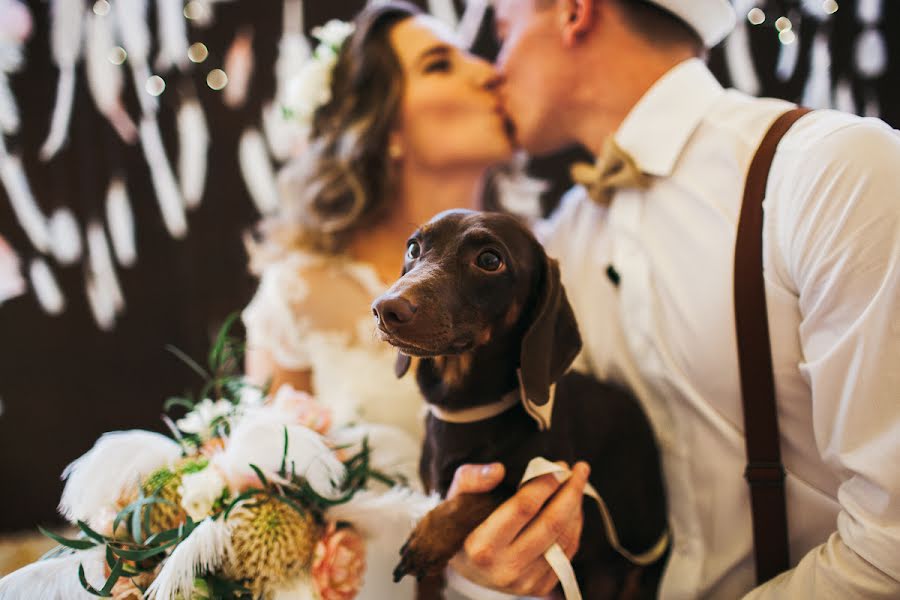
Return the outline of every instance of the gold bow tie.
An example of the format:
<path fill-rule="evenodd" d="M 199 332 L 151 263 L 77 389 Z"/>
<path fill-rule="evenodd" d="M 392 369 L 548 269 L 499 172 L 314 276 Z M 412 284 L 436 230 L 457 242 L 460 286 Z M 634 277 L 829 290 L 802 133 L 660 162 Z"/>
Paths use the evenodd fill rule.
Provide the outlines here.
<path fill-rule="evenodd" d="M 615 190 L 619 188 L 647 188 L 650 183 L 650 177 L 641 171 L 632 157 L 615 142 L 612 135 L 605 140 L 603 148 L 594 165 L 582 162 L 573 164 L 570 171 L 573 181 L 584 186 L 593 200 L 602 205 L 608 205 L 612 198 Z"/>

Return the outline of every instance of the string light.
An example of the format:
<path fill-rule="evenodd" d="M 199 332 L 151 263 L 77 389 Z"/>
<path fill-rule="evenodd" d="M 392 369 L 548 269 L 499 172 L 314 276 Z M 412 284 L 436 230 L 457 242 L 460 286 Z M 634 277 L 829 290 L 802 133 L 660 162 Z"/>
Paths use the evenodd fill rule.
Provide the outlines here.
<path fill-rule="evenodd" d="M 112 64 L 120 65 L 124 63 L 127 58 L 127 52 L 121 47 L 118 46 L 109 51 L 108 59 Z"/>
<path fill-rule="evenodd" d="M 146 92 L 153 96 L 158 96 L 162 94 L 166 87 L 165 82 L 159 75 L 154 75 L 147 79 L 145 86 Z"/>
<path fill-rule="evenodd" d="M 189 47 L 188 52 L 188 56 L 191 61 L 195 63 L 200 63 L 206 60 L 209 54 L 207 47 L 202 42 L 196 42 Z"/>
<path fill-rule="evenodd" d="M 766 17 L 764 11 L 757 7 L 755 7 L 749 11 L 747 17 L 750 23 L 754 25 L 759 25 L 764 23 Z"/>
<path fill-rule="evenodd" d="M 110 11 L 110 3 L 106 0 L 97 0 L 93 6 L 93 11 L 96 15 L 101 16 L 106 16 Z"/>
<path fill-rule="evenodd" d="M 209 11 L 207 6 L 203 3 L 196 0 L 192 0 L 186 4 L 183 10 L 184 17 L 190 20 L 203 20 L 209 16 Z"/>
<path fill-rule="evenodd" d="M 210 71 L 206 78 L 207 84 L 210 88 L 217 91 L 222 89 L 228 84 L 228 78 L 226 73 L 220 69 L 215 69 Z"/>
<path fill-rule="evenodd" d="M 775 25 L 776 29 L 780 32 L 789 31 L 792 29 L 792 23 L 787 17 L 783 16 L 776 20 Z"/>
<path fill-rule="evenodd" d="M 838 3 L 834 0 L 824 0 L 822 6 L 824 11 L 828 14 L 834 14 L 839 8 Z"/>
<path fill-rule="evenodd" d="M 790 29 L 783 29 L 779 34 L 779 40 L 782 44 L 786 45 L 790 45 L 796 41 L 796 34 Z"/>

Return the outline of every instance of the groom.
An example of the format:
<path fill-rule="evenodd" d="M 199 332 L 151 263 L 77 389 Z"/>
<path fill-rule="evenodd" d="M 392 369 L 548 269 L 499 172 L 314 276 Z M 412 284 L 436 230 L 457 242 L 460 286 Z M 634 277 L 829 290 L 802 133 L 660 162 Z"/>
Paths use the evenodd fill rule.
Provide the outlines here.
<path fill-rule="evenodd" d="M 640 398 L 656 430 L 663 457 L 673 544 L 659 594 L 666 598 L 900 598 L 900 155 L 900 136 L 880 121 L 822 110 L 803 117 L 780 143 L 766 188 L 763 246 L 765 283 L 786 487 L 791 569 L 755 588 L 749 493 L 743 474 L 745 457 L 732 290 L 735 231 L 747 169 L 766 129 L 790 104 L 723 90 L 701 61 L 706 49 L 720 42 L 734 25 L 734 15 L 728 0 L 495 0 L 506 101 L 522 146 L 537 155 L 577 143 L 591 151 L 603 166 L 615 161 L 629 175 L 610 184 L 584 165 L 572 173 L 583 185 L 570 190 L 543 236 L 549 252 L 557 258 L 586 343 L 582 361 L 596 376 L 625 384 Z M 556 541 L 571 555 L 577 550 L 584 471 L 581 466 L 564 486 L 547 479 L 530 483 L 472 534 L 452 566 L 471 580 L 520 595 L 546 595 L 556 584 L 542 553 Z M 486 491 L 500 480 L 501 465 L 469 466 L 458 470 L 453 493 Z"/>

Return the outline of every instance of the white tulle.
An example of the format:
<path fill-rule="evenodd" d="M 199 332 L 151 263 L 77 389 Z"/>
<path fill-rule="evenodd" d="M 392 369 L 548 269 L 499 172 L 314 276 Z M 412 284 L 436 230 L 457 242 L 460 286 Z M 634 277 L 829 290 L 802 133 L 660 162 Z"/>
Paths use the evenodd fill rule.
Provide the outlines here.
<path fill-rule="evenodd" d="M 149 588 L 144 596 L 149 600 L 166 600 L 180 597 L 189 598 L 194 587 L 195 576 L 205 573 L 214 572 L 221 567 L 232 554 L 231 537 L 231 525 L 224 519 L 214 520 L 208 517 L 198 525 L 185 540 L 178 544 Z"/>
<path fill-rule="evenodd" d="M 175 462 L 181 455 L 181 448 L 174 440 L 160 434 L 141 430 L 131 430 L 105 433 L 89 451 L 66 467 L 62 476 L 66 481 L 59 507 L 61 514 L 71 522 L 89 519 L 115 503 L 124 495 L 135 488 L 141 480 L 157 469 Z"/>
<path fill-rule="evenodd" d="M 0 579 L 0 600 L 92 600 L 96 598 L 82 587 L 78 575 L 79 565 L 83 565 L 87 582 L 97 589 L 101 589 L 105 582 L 105 569 L 104 552 L 102 548 L 96 548 L 35 562 Z"/>

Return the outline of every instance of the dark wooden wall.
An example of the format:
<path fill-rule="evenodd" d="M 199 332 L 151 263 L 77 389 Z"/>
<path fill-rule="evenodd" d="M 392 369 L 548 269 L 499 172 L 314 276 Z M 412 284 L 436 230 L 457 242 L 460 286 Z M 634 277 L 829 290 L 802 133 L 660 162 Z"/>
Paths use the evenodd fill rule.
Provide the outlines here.
<path fill-rule="evenodd" d="M 71 206 L 82 223 L 89 217 L 102 215 L 102 201 L 111 170 L 125 172 L 137 224 L 138 264 L 131 269 L 117 269 L 128 305 L 113 332 L 103 333 L 95 326 L 84 298 L 82 266 L 62 267 L 50 261 L 68 301 L 67 310 L 57 318 L 44 314 L 30 293 L 0 306 L 0 483 L 0 531 L 20 530 L 56 521 L 55 508 L 62 488 L 58 477 L 66 464 L 86 451 L 103 431 L 133 428 L 163 430 L 159 417 L 163 401 L 171 395 L 199 388 L 198 378 L 163 347 L 170 343 L 198 359 L 206 355 L 210 340 L 226 316 L 247 304 L 256 284 L 247 273 L 241 235 L 258 217 L 241 179 L 236 156 L 237 140 L 246 125 L 258 123 L 260 103 L 271 96 L 274 84 L 272 69 L 281 28 L 281 2 L 244 0 L 216 5 L 217 24 L 209 30 L 192 32 L 192 41 L 204 41 L 212 56 L 191 77 L 207 114 L 212 141 L 207 189 L 201 207 L 189 215 L 190 234 L 182 241 L 173 240 L 163 227 L 141 149 L 122 145 L 92 105 L 81 72 L 70 140 L 64 152 L 48 164 L 38 160 L 37 151 L 46 135 L 56 87 L 56 71 L 49 58 L 46 2 L 30 0 L 36 27 L 27 47 L 27 66 L 12 80 L 23 118 L 22 132 L 9 142 L 11 147 L 21 151 L 35 193 L 46 214 L 59 205 Z M 250 101 L 241 110 L 229 110 L 204 82 L 206 71 L 221 64 L 223 53 L 240 25 L 253 24 L 256 65 Z M 780 82 L 770 75 L 777 47 L 770 32 L 753 31 L 754 52 L 762 71 L 765 94 L 796 99 L 801 89 L 808 52 L 804 52 L 794 81 Z M 887 36 L 891 54 L 891 71 L 876 84 L 888 122 L 900 124 L 898 35 Z M 854 2 L 844 0 L 834 26 L 835 69 L 849 69 L 850 47 L 859 27 L 854 18 Z M 309 28 L 333 17 L 349 19 L 363 4 L 362 0 L 306 1 L 306 23 Z M 0 191 L 0 233 L 28 260 L 30 244 L 13 216 L 4 193 Z M 174 113 L 177 91 L 174 78 L 161 98 L 160 125 L 171 158 L 175 156 Z M 556 178 L 547 205 L 569 184 L 561 174 L 565 159 L 557 157 L 535 163 L 535 173 Z M 885 23 L 895 31 L 900 23 L 900 2 L 885 2 Z M 497 49 L 486 25 L 478 39 L 477 50 L 490 58 Z M 715 71 L 727 83 L 720 50 L 710 58 Z M 127 99 L 135 115 L 134 96 Z"/>

